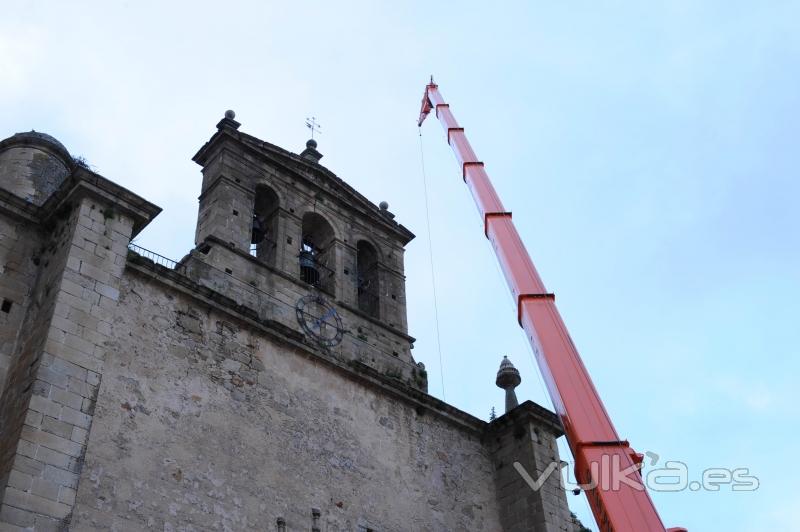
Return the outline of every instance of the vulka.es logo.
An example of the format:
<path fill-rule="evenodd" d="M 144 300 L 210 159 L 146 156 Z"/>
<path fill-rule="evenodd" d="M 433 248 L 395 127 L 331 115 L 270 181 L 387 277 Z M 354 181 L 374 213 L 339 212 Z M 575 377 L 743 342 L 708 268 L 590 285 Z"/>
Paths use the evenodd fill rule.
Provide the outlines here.
<path fill-rule="evenodd" d="M 592 479 L 601 479 L 600 489 L 604 491 L 618 491 L 624 486 L 641 491 L 645 489 L 661 492 L 673 492 L 686 490 L 695 491 L 719 491 L 726 486 L 732 491 L 756 491 L 761 484 L 758 478 L 750 474 L 749 468 L 708 468 L 703 470 L 699 480 L 689 481 L 689 467 L 682 461 L 666 461 L 663 467 L 656 467 L 660 456 L 649 451 L 646 455 L 650 460 L 650 465 L 644 475 L 637 474 L 641 466 L 629 466 L 623 469 L 618 456 L 603 456 L 599 463 L 593 463 L 590 473 Z M 535 479 L 520 462 L 513 462 L 514 468 L 532 490 L 538 491 L 554 473 L 559 472 L 558 477 L 562 489 L 576 492 L 580 490 L 588 491 L 598 487 L 598 483 L 594 481 L 588 484 L 580 484 L 572 476 L 572 469 L 567 462 L 551 462 Z"/>

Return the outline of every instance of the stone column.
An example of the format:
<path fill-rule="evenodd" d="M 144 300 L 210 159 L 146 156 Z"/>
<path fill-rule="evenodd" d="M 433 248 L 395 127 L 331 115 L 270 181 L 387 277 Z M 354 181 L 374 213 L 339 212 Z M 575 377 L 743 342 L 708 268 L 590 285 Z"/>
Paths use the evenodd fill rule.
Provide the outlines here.
<path fill-rule="evenodd" d="M 567 505 L 566 494 L 560 483 L 561 464 L 555 439 L 563 434 L 559 423 L 555 415 L 530 401 L 526 401 L 513 410 L 491 422 L 489 431 L 495 470 L 495 478 L 501 521 L 504 532 L 571 532 L 576 529 Z M 531 486 L 541 480 L 541 486 Z"/>
<path fill-rule="evenodd" d="M 302 236 L 302 223 L 299 217 L 293 214 L 284 217 L 284 227 L 282 235 L 282 241 L 278 243 L 278 246 L 283 248 L 282 255 L 282 262 L 276 266 L 285 273 L 295 278 L 300 279 L 299 253 L 301 248 Z"/>
<path fill-rule="evenodd" d="M 249 254 L 252 234 L 252 218 L 256 192 L 248 182 L 246 169 L 225 149 L 214 149 L 212 153 L 203 153 L 202 158 L 196 155 L 194 160 L 203 166 L 203 184 L 199 202 L 198 218 L 196 230 L 195 244 L 201 243 L 209 236 L 213 235 L 229 245 Z M 227 111 L 224 118 L 217 124 L 218 131 L 217 135 L 227 139 L 235 135 L 240 124 L 234 120 L 235 112 Z"/>

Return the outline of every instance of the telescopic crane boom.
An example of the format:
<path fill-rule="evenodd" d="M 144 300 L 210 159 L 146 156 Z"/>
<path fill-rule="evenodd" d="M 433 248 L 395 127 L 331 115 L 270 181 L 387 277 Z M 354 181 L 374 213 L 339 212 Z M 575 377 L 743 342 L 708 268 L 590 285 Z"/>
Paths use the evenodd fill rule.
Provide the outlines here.
<path fill-rule="evenodd" d="M 478 158 L 432 79 L 425 89 L 418 123 L 420 127 L 432 109 L 443 127 L 484 223 L 485 235 L 491 242 L 517 307 L 517 318 L 530 343 L 557 413 L 563 424 L 568 443 L 575 460 L 575 476 L 580 485 L 597 486 L 585 491 L 599 529 L 604 532 L 665 532 L 665 528 L 642 481 L 640 470 L 643 457 L 632 449 L 627 441 L 620 439 L 559 314 L 552 293 L 547 292 L 514 226 L 511 213 L 506 210 L 491 183 L 483 163 Z M 671 528 L 668 532 L 687 532 L 682 528 Z"/>

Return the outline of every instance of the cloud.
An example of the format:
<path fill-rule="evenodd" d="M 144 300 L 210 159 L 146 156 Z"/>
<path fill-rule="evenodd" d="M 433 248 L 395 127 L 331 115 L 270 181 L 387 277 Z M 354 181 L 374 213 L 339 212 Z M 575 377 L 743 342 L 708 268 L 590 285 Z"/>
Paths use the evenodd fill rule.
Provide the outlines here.
<path fill-rule="evenodd" d="M 753 379 L 747 379 L 741 376 L 735 375 L 721 375 L 716 377 L 712 382 L 713 390 L 719 394 L 720 396 L 734 404 L 738 404 L 755 413 L 763 412 L 771 408 L 778 403 L 778 394 L 775 389 L 767 386 L 764 382 Z"/>
<path fill-rule="evenodd" d="M 14 28 L 4 27 L 0 28 L 0 98 L 12 98 L 24 92 L 29 86 L 32 77 L 32 73 L 42 61 L 47 42 L 45 36 L 41 30 L 23 26 Z"/>

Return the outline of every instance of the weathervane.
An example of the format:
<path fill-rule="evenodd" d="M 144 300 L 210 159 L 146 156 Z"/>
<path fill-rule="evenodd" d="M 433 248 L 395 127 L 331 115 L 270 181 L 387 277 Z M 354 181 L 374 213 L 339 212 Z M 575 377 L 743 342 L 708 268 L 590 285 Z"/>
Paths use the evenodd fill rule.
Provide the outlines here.
<path fill-rule="evenodd" d="M 321 135 L 321 127 L 314 116 L 306 119 L 306 127 L 310 129 L 311 133 L 311 137 L 313 140 L 315 131 Z"/>

